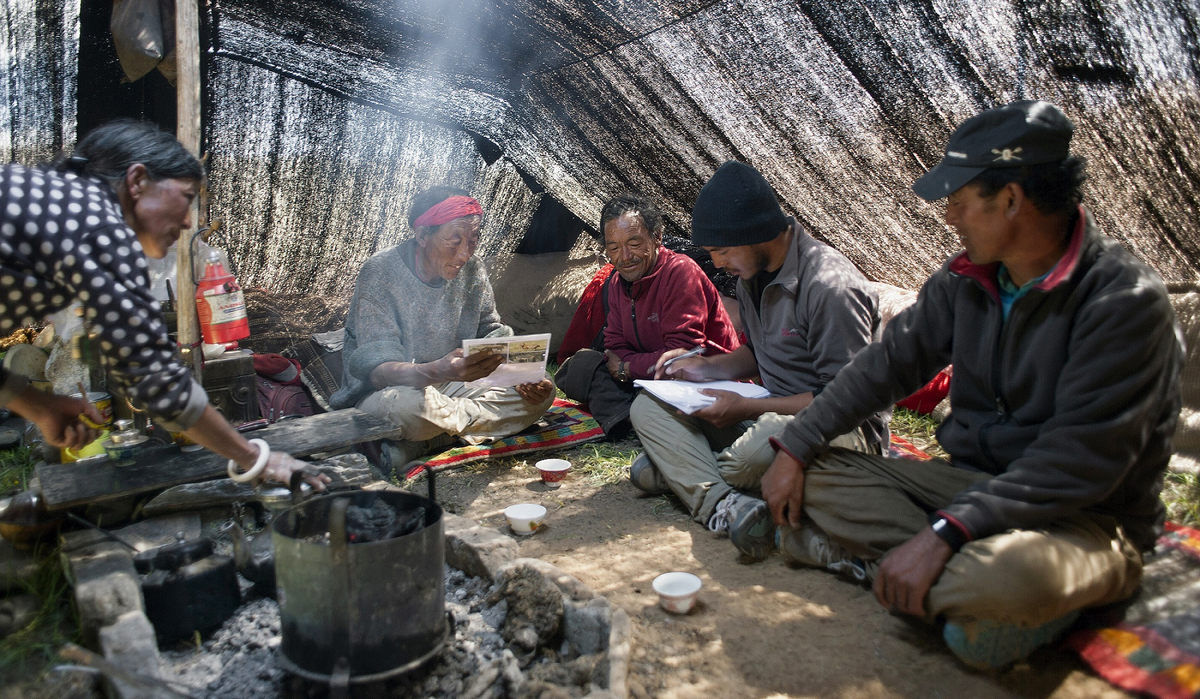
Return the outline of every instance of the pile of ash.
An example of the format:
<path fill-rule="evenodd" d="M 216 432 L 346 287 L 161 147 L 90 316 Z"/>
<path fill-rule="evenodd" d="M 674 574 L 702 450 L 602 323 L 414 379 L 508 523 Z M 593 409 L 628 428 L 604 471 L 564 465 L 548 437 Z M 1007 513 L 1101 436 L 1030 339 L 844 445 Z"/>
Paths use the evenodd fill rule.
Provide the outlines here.
<path fill-rule="evenodd" d="M 515 575 L 494 586 L 481 578 L 470 578 L 457 569 L 446 567 L 446 605 L 455 620 L 454 633 L 437 659 L 405 676 L 369 685 L 353 685 L 352 697 L 387 699 L 562 699 L 584 697 L 604 671 L 603 651 L 584 654 L 562 636 L 563 595 L 528 576 Z M 275 661 L 281 639 L 278 609 L 274 600 L 262 598 L 244 605 L 207 642 L 162 651 L 163 677 L 194 696 L 255 699 L 270 697 L 293 699 L 327 697 L 329 687 L 286 674 Z"/>

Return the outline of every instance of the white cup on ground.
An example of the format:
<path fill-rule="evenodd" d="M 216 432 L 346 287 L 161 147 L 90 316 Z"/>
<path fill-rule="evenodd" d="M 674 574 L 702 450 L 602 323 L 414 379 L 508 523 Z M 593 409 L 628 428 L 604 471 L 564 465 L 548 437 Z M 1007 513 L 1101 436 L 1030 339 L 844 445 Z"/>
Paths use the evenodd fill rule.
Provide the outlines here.
<path fill-rule="evenodd" d="M 571 467 L 570 461 L 554 458 L 552 459 L 545 459 L 537 461 L 535 465 L 539 472 L 543 482 L 548 488 L 553 489 L 560 487 L 562 481 Z"/>
<path fill-rule="evenodd" d="M 543 526 L 544 519 L 547 512 L 546 507 L 536 504 L 526 503 L 509 506 L 504 510 L 504 514 L 512 531 L 519 535 L 526 536 L 534 533 Z"/>
<path fill-rule="evenodd" d="M 660 604 L 666 611 L 677 614 L 687 614 L 694 605 L 702 583 L 700 578 L 690 573 L 682 572 L 670 572 L 657 576 L 651 585 L 658 595 Z"/>

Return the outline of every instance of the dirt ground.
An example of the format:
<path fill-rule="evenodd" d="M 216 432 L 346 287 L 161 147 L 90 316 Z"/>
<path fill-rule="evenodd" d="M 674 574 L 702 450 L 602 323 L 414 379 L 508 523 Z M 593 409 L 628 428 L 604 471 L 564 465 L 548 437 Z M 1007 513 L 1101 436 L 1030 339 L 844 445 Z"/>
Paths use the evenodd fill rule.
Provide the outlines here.
<path fill-rule="evenodd" d="M 803 697 L 871 698 L 1034 697 L 1115 699 L 1129 696 L 1096 677 L 1069 651 L 1045 650 L 1004 673 L 981 673 L 966 669 L 946 650 L 936 630 L 886 613 L 866 588 L 823 571 L 791 568 L 777 555 L 761 563 L 743 564 L 728 538 L 719 538 L 691 520 L 678 502 L 668 497 L 644 497 L 625 480 L 607 486 L 573 471 L 558 490 L 548 490 L 539 480 L 532 458 L 470 465 L 437 474 L 438 498 L 449 510 L 511 535 L 501 513 L 506 506 L 521 502 L 540 503 L 548 508 L 547 527 L 528 538 L 518 538 L 521 555 L 547 560 L 577 577 L 627 611 L 633 621 L 634 639 L 629 681 L 630 696 L 636 699 L 719 699 Z M 703 580 L 699 606 L 686 616 L 672 616 L 660 609 L 650 583 L 657 574 L 674 570 L 693 572 Z M 413 484 L 418 491 L 424 487 L 423 479 Z M 558 454 L 570 460 L 575 452 Z"/>

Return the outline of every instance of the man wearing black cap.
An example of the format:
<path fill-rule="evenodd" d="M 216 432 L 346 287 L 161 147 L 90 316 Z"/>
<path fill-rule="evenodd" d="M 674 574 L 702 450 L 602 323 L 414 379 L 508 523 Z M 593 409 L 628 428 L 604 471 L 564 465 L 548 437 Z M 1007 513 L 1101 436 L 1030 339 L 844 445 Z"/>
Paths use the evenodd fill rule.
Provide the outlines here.
<path fill-rule="evenodd" d="M 879 341 L 860 353 L 775 442 L 778 453 L 761 483 L 776 529 L 775 542 L 786 556 L 809 565 L 853 571 L 871 581 L 878 601 L 891 610 L 946 622 L 943 635 L 957 657 L 977 667 L 1000 667 L 1049 642 L 1075 621 L 1081 609 L 1125 600 L 1140 584 L 1143 552 L 1152 548 L 1165 516 L 1159 493 L 1181 402 L 1178 377 L 1183 363 L 1182 336 L 1163 284 L 1156 273 L 1099 230 L 1080 202 L 1085 163 L 1067 153 L 1074 126 L 1056 107 L 1044 101 L 1021 101 L 984 112 L 964 122 L 952 135 L 943 160 L 912 187 L 929 202 L 947 197 L 945 219 L 966 247 L 926 282 L 915 304 L 892 320 Z M 828 439 L 923 385 L 945 365 L 954 364 L 950 415 L 937 432 L 950 461 L 898 461 L 831 448 Z"/>
<path fill-rule="evenodd" d="M 673 492 L 686 504 L 695 520 L 717 532 L 727 532 L 735 542 L 760 540 L 775 528 L 768 521 L 752 520 L 763 532 L 743 531 L 740 516 L 766 504 L 740 491 L 758 491 L 759 480 L 775 455 L 769 444 L 858 351 L 870 343 L 880 324 L 877 299 L 863 276 L 842 254 L 812 238 L 783 213 L 769 184 L 754 168 L 733 160 L 722 165 L 699 193 L 693 212 L 692 241 L 710 251 L 715 265 L 740 278 L 736 294 L 748 343 L 729 354 L 679 359 L 664 369 L 665 363 L 686 350 L 666 351 L 655 365 L 655 376 L 700 381 L 759 377 L 771 396 L 752 400 L 728 391 L 708 391 L 717 401 L 689 416 L 643 392 L 631 405 L 631 421 L 646 451 L 631 464 L 631 483 L 649 493 Z M 886 431 L 885 418 L 873 414 L 846 428 L 836 441 L 839 446 L 878 453 Z"/>

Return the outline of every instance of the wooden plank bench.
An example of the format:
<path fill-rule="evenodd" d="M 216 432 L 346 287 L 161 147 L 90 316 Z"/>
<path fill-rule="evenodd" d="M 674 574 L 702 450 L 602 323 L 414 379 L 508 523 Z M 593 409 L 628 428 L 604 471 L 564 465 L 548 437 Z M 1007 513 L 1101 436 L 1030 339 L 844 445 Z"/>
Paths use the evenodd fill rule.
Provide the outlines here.
<path fill-rule="evenodd" d="M 36 468 L 43 500 L 49 510 L 58 510 L 225 475 L 228 460 L 206 450 L 183 454 L 176 445 L 145 448 L 135 464 L 116 467 L 108 460 L 93 464 L 45 464 Z M 398 429 L 389 422 L 352 408 L 287 421 L 250 433 L 246 437 L 264 439 L 273 449 L 287 452 L 297 457 L 338 449 L 363 442 L 400 437 Z"/>

